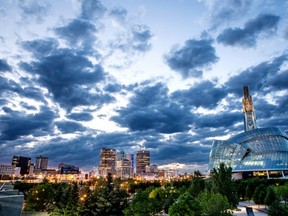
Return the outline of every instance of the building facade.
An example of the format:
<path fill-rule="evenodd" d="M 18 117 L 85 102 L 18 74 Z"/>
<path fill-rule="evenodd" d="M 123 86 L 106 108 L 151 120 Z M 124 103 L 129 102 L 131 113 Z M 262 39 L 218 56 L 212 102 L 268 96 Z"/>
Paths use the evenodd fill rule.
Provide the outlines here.
<path fill-rule="evenodd" d="M 16 167 L 20 167 L 20 175 L 28 175 L 30 171 L 31 159 L 30 157 L 17 156 L 13 156 L 12 161 L 12 165 Z"/>
<path fill-rule="evenodd" d="M 39 170 L 37 169 L 43 170 L 47 170 L 48 166 L 48 157 L 45 157 L 41 155 L 37 157 L 36 158 L 35 169 Z"/>
<path fill-rule="evenodd" d="M 116 149 L 104 148 L 102 148 L 100 152 L 100 158 L 98 170 L 99 170 L 99 175 L 102 177 L 106 177 L 109 173 L 113 175 L 116 174 Z"/>
<path fill-rule="evenodd" d="M 142 174 L 146 173 L 146 166 L 149 166 L 150 164 L 150 151 L 144 150 L 139 150 L 141 151 L 137 151 L 136 158 L 136 174 Z"/>
<path fill-rule="evenodd" d="M 5 178 L 13 176 L 15 173 L 15 167 L 13 165 L 5 164 L 0 164 L 0 180 L 5 179 L 3 178 L 7 177 Z"/>
<path fill-rule="evenodd" d="M 239 134 L 227 140 L 214 140 L 212 143 L 212 147 L 210 152 L 209 165 L 209 170 L 219 167 L 219 163 L 224 163 L 228 166 L 232 166 L 232 171 L 241 175 L 243 178 L 256 176 L 271 177 L 288 177 L 288 137 L 286 133 L 275 127 L 263 128 L 257 128 L 253 105 L 251 97 L 249 93 L 248 87 L 244 87 L 243 109 L 244 117 L 244 124 L 245 132 Z"/>

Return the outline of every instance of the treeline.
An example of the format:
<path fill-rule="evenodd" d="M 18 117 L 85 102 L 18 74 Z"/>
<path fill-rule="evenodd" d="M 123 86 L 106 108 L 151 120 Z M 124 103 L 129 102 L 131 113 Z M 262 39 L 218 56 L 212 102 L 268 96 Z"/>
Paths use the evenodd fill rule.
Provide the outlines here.
<path fill-rule="evenodd" d="M 79 215 L 88 216 L 92 215 L 119 216 L 151 216 L 166 213 L 170 216 L 188 216 L 192 215 L 199 216 L 205 215 L 210 216 L 218 215 L 223 216 L 233 215 L 231 210 L 237 207 L 239 200 L 252 200 L 257 204 L 264 204 L 267 206 L 269 215 L 274 216 L 288 215 L 288 185 L 286 180 L 276 179 L 262 179 L 232 180 L 232 169 L 221 164 L 218 169 L 214 169 L 209 179 L 203 179 L 199 171 L 195 171 L 193 179 L 189 180 L 166 182 L 138 182 L 131 180 L 128 182 L 123 182 L 118 179 L 113 179 L 110 174 L 106 180 L 98 179 L 84 184 L 52 183 L 45 181 L 40 184 L 29 185 L 21 183 L 17 183 L 15 187 L 24 192 L 26 201 L 25 210 L 34 211 L 45 211 L 52 215 Z"/>

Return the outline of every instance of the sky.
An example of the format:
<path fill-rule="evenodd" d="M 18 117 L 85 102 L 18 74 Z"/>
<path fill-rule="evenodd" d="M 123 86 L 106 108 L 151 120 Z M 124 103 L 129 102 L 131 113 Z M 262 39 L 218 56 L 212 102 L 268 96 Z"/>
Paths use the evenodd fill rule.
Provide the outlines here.
<path fill-rule="evenodd" d="M 211 144 L 214 139 L 224 140 L 243 131 L 242 90 L 244 85 L 248 86 L 253 100 L 258 127 L 278 127 L 285 131 L 288 129 L 288 2 L 283 0 L 103 0 L 0 0 L 0 163 L 11 163 L 13 155 L 31 157 L 34 163 L 36 156 L 43 155 L 49 157 L 49 167 L 57 167 L 61 162 L 78 166 L 83 170 L 90 171 L 98 168 L 100 149 L 104 147 L 135 154 L 140 149 L 151 150 L 151 164 L 158 164 L 162 168 L 175 168 L 182 172 L 207 171 Z"/>

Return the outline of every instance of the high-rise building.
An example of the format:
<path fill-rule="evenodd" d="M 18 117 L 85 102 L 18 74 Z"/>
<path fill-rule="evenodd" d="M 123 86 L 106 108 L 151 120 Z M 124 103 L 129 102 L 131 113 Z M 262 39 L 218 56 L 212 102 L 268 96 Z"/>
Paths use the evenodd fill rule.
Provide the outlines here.
<path fill-rule="evenodd" d="M 35 169 L 46 170 L 48 167 L 48 157 L 45 157 L 41 155 L 37 157 L 36 158 Z"/>
<path fill-rule="evenodd" d="M 125 157 L 125 159 L 129 160 L 130 162 L 131 160 L 131 164 L 133 171 L 134 169 L 134 155 L 132 154 L 126 154 Z"/>
<path fill-rule="evenodd" d="M 244 86 L 243 89 L 243 94 L 244 96 L 242 100 L 243 109 L 244 121 L 244 130 L 247 131 L 253 130 L 257 128 L 256 123 L 256 118 L 254 110 L 254 108 L 251 95 L 249 94 L 249 90 L 248 86 Z"/>
<path fill-rule="evenodd" d="M 142 174 L 146 172 L 146 166 L 149 166 L 150 164 L 150 151 L 145 150 L 141 150 L 137 152 L 136 157 L 136 173 L 138 174 Z"/>
<path fill-rule="evenodd" d="M 106 148 L 102 148 L 100 152 L 100 160 L 98 169 L 99 171 L 99 175 L 103 177 L 106 177 L 110 172 L 113 176 L 113 174 L 116 174 L 116 150 L 114 149 Z"/>
<path fill-rule="evenodd" d="M 133 168 L 134 170 L 133 163 L 134 162 L 133 159 L 134 159 L 133 154 L 126 154 L 124 153 L 126 152 L 122 151 L 118 154 L 117 155 L 117 160 L 116 167 L 117 177 L 119 177 L 122 179 L 126 179 L 133 178 Z"/>
<path fill-rule="evenodd" d="M 27 157 L 17 156 L 13 156 L 12 161 L 12 165 L 16 166 L 14 167 L 18 167 L 22 168 L 20 170 L 20 175 L 28 175 L 30 170 L 31 158 Z"/>
<path fill-rule="evenodd" d="M 133 178 L 133 173 L 132 162 L 130 160 L 123 158 L 125 159 L 123 159 L 119 161 L 117 161 L 117 177 L 120 177 L 122 179 L 126 179 Z"/>

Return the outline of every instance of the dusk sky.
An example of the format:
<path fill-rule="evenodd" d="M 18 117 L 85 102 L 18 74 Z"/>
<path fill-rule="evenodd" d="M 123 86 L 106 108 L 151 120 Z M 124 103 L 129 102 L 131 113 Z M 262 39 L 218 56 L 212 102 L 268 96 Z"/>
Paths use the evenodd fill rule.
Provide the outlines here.
<path fill-rule="evenodd" d="M 35 157 L 41 155 L 49 157 L 49 167 L 56 167 L 62 162 L 78 166 L 83 170 L 90 171 L 98 167 L 100 148 L 107 147 L 135 154 L 137 150 L 146 149 L 151 151 L 151 162 L 166 167 L 176 168 L 183 172 L 190 172 L 196 170 L 207 171 L 212 139 L 222 140 L 243 132 L 242 89 L 244 85 L 248 85 L 254 104 L 258 127 L 278 127 L 286 131 L 288 127 L 288 1 L 281 0 L 120 0 L 0 0 L 0 163 L 10 164 L 13 155 L 30 156 L 35 163 Z"/>

